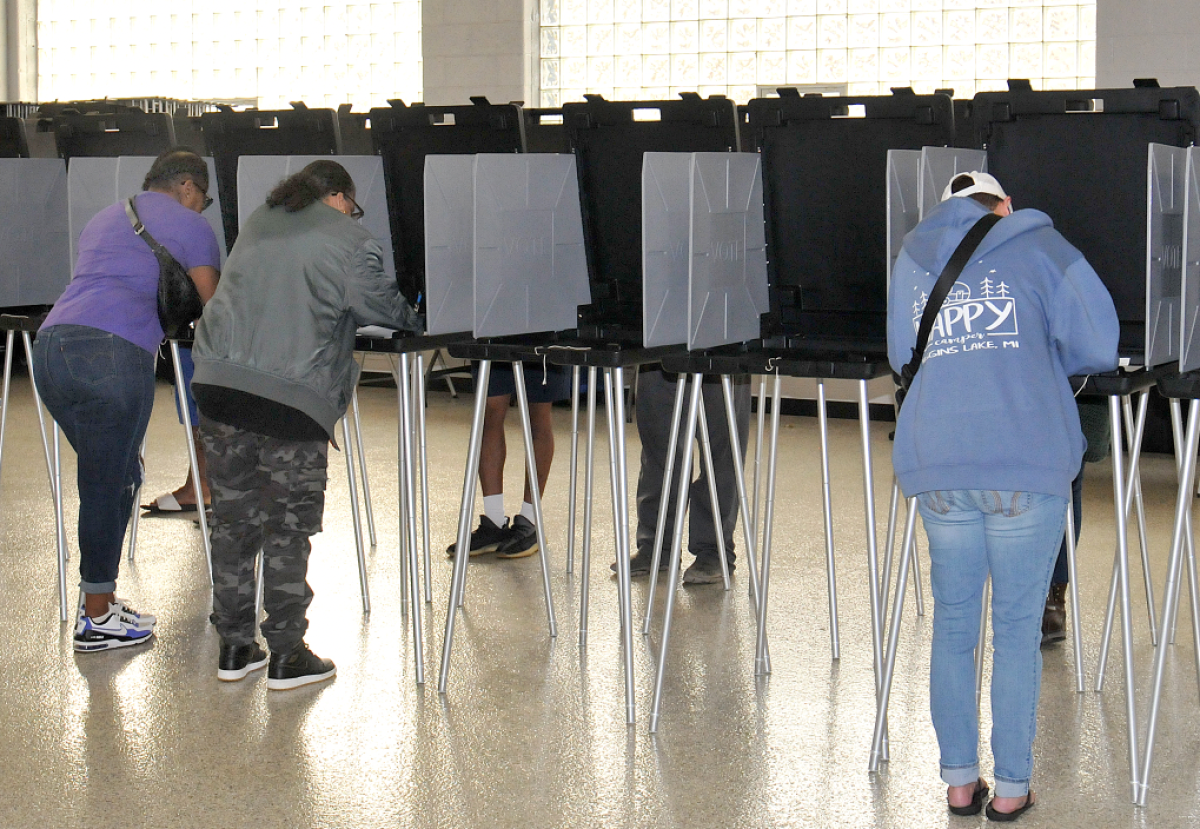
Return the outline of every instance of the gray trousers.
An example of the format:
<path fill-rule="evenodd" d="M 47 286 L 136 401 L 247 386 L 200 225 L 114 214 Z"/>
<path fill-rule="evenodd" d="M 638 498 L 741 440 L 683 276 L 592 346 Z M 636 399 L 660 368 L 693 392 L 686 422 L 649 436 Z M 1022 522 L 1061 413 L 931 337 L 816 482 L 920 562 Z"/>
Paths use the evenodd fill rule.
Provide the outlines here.
<path fill-rule="evenodd" d="M 211 544 L 213 567 L 213 621 L 225 644 L 244 645 L 255 640 L 255 589 L 254 568 L 259 549 L 263 550 L 264 606 L 267 616 L 260 626 L 271 652 L 286 653 L 300 643 L 307 628 L 306 610 L 314 596 L 306 578 L 311 536 L 322 529 L 328 446 L 326 441 L 293 441 L 267 437 L 202 417 L 200 427 L 212 497 Z"/>
<path fill-rule="evenodd" d="M 637 379 L 636 422 L 642 446 L 640 471 L 637 486 L 637 555 L 652 556 L 669 443 L 677 377 L 655 368 L 641 373 Z M 733 538 L 738 506 L 734 461 L 720 382 L 708 382 L 703 385 L 702 397 L 709 428 L 718 501 L 727 557 L 731 563 L 735 558 Z M 695 557 L 716 559 L 718 550 L 705 466 L 700 461 L 699 432 L 698 428 L 695 454 L 700 472 L 689 488 L 689 550 Z M 748 375 L 740 375 L 733 378 L 735 416 L 741 452 L 736 462 L 744 463 L 749 426 L 751 389 Z M 663 545 L 667 553 L 672 539 L 685 425 L 688 405 L 685 399 L 679 431 L 679 438 L 668 504 L 662 506 L 666 513 L 666 530 Z"/>

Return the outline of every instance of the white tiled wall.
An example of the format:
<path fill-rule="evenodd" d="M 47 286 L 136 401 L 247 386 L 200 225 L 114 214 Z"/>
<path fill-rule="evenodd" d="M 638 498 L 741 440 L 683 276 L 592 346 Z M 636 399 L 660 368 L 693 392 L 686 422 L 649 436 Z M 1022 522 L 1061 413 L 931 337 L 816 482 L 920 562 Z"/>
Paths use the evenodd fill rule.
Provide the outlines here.
<path fill-rule="evenodd" d="M 532 87 L 532 70 L 537 56 L 532 51 L 536 0 L 426 0 L 422 6 L 424 101 L 430 104 L 466 104 L 471 96 L 483 95 L 493 102 L 524 101 L 532 105 L 536 88 Z"/>
<path fill-rule="evenodd" d="M 1200 86 L 1200 6 L 1195 0 L 1098 0 L 1097 19 L 1097 84 L 1100 88 L 1129 86 L 1133 78 L 1156 77 L 1163 86 Z"/>

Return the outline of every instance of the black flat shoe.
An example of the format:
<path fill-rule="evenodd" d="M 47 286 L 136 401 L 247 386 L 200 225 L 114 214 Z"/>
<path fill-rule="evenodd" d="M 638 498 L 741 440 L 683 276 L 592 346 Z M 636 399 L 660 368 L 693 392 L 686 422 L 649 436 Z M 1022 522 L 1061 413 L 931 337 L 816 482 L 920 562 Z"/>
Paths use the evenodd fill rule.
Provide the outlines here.
<path fill-rule="evenodd" d="M 1015 821 L 1024 813 L 1036 805 L 1036 801 L 1032 797 L 1032 792 L 1027 797 L 1024 805 L 1010 812 L 1001 812 L 993 808 L 993 805 L 989 802 L 986 808 L 986 814 L 989 821 L 1002 822 L 1010 822 Z"/>
<path fill-rule="evenodd" d="M 983 802 L 989 793 L 989 788 L 986 782 L 981 778 L 976 781 L 976 787 L 973 793 L 971 802 L 967 805 L 961 806 L 948 805 L 949 811 L 953 814 L 960 816 L 971 816 L 979 814 L 983 807 Z"/>

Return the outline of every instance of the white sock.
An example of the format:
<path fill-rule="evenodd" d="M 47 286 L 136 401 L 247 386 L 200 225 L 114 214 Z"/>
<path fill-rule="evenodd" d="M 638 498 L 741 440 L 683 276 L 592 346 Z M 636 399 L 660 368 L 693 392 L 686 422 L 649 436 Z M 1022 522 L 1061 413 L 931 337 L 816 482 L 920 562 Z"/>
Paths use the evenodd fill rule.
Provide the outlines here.
<path fill-rule="evenodd" d="M 523 502 L 520 512 L 521 516 L 531 523 L 534 523 L 535 514 L 532 503 L 527 502 Z"/>
<path fill-rule="evenodd" d="M 484 514 L 498 527 L 503 525 L 505 520 L 504 503 L 504 499 L 503 492 L 495 495 L 487 496 L 483 497 Z"/>

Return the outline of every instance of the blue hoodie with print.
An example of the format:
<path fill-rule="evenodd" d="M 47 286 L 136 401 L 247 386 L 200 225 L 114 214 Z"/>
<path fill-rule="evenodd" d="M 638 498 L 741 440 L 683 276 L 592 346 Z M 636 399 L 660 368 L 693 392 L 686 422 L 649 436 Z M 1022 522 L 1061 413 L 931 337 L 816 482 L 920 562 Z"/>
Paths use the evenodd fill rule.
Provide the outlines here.
<path fill-rule="evenodd" d="M 933 490 L 976 489 L 1027 491 L 1070 497 L 1070 484 L 1080 468 L 1085 443 L 1068 377 L 1116 369 L 1119 326 L 1110 294 L 1081 253 L 1055 231 L 1048 215 L 1027 208 L 1004 218 L 985 237 L 951 289 L 933 327 L 921 367 L 899 413 L 893 453 L 894 472 L 906 496 Z M 910 359 L 929 292 L 964 235 L 988 210 L 971 198 L 955 197 L 939 204 L 905 238 L 889 287 L 888 320 L 889 361 L 897 373 Z"/>

